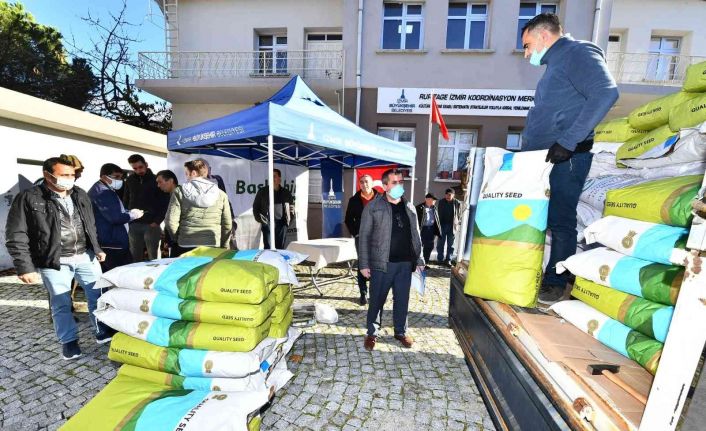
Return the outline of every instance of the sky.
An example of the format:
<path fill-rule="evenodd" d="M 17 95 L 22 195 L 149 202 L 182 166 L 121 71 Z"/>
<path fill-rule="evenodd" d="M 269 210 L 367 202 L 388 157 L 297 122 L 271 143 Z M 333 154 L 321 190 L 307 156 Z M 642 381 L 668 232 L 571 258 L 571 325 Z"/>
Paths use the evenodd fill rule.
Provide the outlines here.
<path fill-rule="evenodd" d="M 109 21 L 111 12 L 115 13 L 119 12 L 122 6 L 122 0 L 11 0 L 10 3 L 21 3 L 35 18 L 36 22 L 57 28 L 62 34 L 65 40 L 65 47 L 70 53 L 72 36 L 77 45 L 85 49 L 91 47 L 91 27 L 80 18 L 87 16 L 89 11 L 91 15 Z M 135 25 L 133 37 L 141 41 L 132 45 L 131 49 L 132 55 L 136 56 L 139 51 L 165 51 L 163 16 L 155 0 L 127 0 L 127 20 Z M 160 100 L 143 92 L 146 101 Z"/>

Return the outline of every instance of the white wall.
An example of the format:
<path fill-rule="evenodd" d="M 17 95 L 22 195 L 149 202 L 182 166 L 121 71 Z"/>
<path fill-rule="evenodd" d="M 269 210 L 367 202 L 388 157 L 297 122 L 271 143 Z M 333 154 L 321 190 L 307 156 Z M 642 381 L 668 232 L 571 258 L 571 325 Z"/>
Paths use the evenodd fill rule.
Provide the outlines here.
<path fill-rule="evenodd" d="M 611 32 L 625 32 L 624 51 L 630 53 L 645 53 L 649 51 L 650 40 L 653 33 L 664 36 L 669 35 L 684 37 L 681 54 L 695 56 L 706 56 L 706 3 L 702 0 L 615 0 L 613 8 L 611 23 Z"/>
<path fill-rule="evenodd" d="M 173 115 L 172 120 L 173 126 L 173 130 L 176 130 L 187 127 L 209 120 L 221 117 L 232 113 L 237 112 L 252 106 L 253 105 L 223 104 L 175 104 L 172 105 Z"/>
<path fill-rule="evenodd" d="M 0 119 L 0 141 L 15 148 L 15 158 L 43 161 L 48 158 L 66 154 L 76 155 L 86 167 L 81 178 L 76 184 L 87 191 L 98 179 L 100 168 L 104 163 L 114 163 L 125 169 L 130 169 L 127 159 L 130 155 L 138 153 L 144 156 L 149 166 L 155 173 L 167 167 L 166 154 L 153 153 L 126 146 L 63 132 L 59 132 L 43 127 L 25 124 L 10 120 Z M 32 166 L 22 165 L 22 172 L 26 175 L 30 175 L 28 181 L 34 181 L 42 176 L 41 166 Z"/>
<path fill-rule="evenodd" d="M 179 51 L 252 51 L 255 47 L 255 29 L 286 29 L 288 40 L 288 48 L 292 50 L 304 50 L 304 37 L 305 29 L 333 29 L 342 27 L 342 18 L 343 0 L 211 0 L 207 1 L 181 0 L 178 9 Z"/>

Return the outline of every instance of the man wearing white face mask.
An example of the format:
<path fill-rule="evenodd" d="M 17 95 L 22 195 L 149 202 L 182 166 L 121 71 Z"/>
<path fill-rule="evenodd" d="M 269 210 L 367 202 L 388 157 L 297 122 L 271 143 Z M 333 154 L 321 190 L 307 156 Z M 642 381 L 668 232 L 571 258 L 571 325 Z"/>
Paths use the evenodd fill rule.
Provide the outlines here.
<path fill-rule="evenodd" d="M 132 263 L 132 258 L 129 247 L 128 223 L 143 216 L 143 211 L 139 209 L 125 210 L 121 200 L 116 192 L 123 187 L 123 170 L 115 164 L 109 163 L 103 165 L 100 170 L 100 179 L 92 187 L 88 193 L 92 203 L 95 217 L 96 228 L 99 244 L 106 254 L 106 260 L 101 264 L 102 270 L 106 272 L 116 267 Z"/>
<path fill-rule="evenodd" d="M 406 348 L 410 348 L 414 340 L 406 333 L 409 296 L 412 273 L 416 269 L 423 270 L 425 264 L 422 254 L 422 246 L 415 207 L 404 198 L 403 173 L 395 168 L 384 172 L 381 179 L 386 193 L 377 196 L 366 206 L 361 217 L 358 254 L 360 273 L 370 279 L 369 308 L 367 315 L 367 336 L 364 342 L 365 349 L 369 351 L 374 348 L 382 323 L 383 308 L 390 290 L 393 290 L 393 311 L 394 337 Z"/>
<path fill-rule="evenodd" d="M 522 137 L 522 151 L 548 150 L 546 161 L 554 164 L 550 177 L 551 196 L 549 205 L 548 226 L 552 237 L 550 258 L 539 295 L 539 301 L 547 306 L 559 301 L 564 294 L 568 280 L 566 274 L 556 274 L 556 264 L 575 254 L 577 242 L 577 204 L 592 162 L 593 129 L 604 117 L 618 98 L 617 85 L 608 70 L 603 51 L 593 43 L 575 40 L 563 32 L 557 15 L 544 13 L 535 17 L 526 24 L 522 31 L 522 41 L 526 57 L 533 66 L 546 65 L 546 71 L 538 83 L 534 100 L 535 106 L 530 109 Z"/>
<path fill-rule="evenodd" d="M 65 360 L 74 359 L 82 355 L 78 342 L 78 328 L 71 312 L 71 292 L 72 282 L 75 277 L 84 290 L 88 305 L 90 322 L 97 342 L 101 344 L 111 340 L 112 333 L 109 328 L 97 321 L 93 314 L 102 290 L 92 288 L 101 275 L 100 263 L 106 258 L 97 239 L 92 205 L 86 192 L 74 186 L 75 174 L 72 162 L 61 158 L 49 158 L 43 164 L 44 182 L 19 193 L 13 201 L 6 226 L 7 250 L 12 257 L 19 279 L 23 282 L 29 284 L 42 282 L 49 293 L 52 318 L 57 336 L 62 345 L 62 355 Z"/>

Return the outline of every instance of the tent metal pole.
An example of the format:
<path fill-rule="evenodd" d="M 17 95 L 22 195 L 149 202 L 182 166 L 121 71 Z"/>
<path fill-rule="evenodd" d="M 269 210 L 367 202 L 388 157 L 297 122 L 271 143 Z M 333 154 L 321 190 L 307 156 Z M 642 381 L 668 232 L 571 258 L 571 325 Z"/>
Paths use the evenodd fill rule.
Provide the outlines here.
<path fill-rule="evenodd" d="M 435 89 L 431 89 L 430 106 L 430 110 L 428 128 L 429 126 L 428 133 L 427 147 L 426 162 L 426 166 L 425 189 L 425 194 L 429 193 L 430 173 L 430 161 L 432 129 L 433 128 L 432 119 L 432 114 L 433 108 L 432 106 L 435 95 Z"/>
<path fill-rule="evenodd" d="M 412 181 L 410 195 L 410 201 L 414 206 L 414 200 L 415 180 L 415 166 L 412 166 L 411 175 Z"/>
<path fill-rule="evenodd" d="M 353 175 L 352 176 L 352 184 L 351 195 L 353 195 L 356 193 L 357 183 L 358 185 L 357 176 L 357 170 L 358 169 L 354 168 L 352 170 Z"/>
<path fill-rule="evenodd" d="M 270 244 L 270 249 L 275 249 L 275 222 L 274 199 L 274 173 L 273 175 L 274 163 L 273 136 L 268 134 L 268 169 L 269 213 L 269 222 Z"/>

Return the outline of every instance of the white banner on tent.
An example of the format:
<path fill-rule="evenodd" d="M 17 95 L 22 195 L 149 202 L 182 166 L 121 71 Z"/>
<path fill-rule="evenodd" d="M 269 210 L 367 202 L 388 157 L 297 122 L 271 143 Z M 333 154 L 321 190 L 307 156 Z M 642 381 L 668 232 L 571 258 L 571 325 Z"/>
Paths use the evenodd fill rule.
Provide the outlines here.
<path fill-rule="evenodd" d="M 205 159 L 210 165 L 212 175 L 219 175 L 224 181 L 226 190 L 234 212 L 238 226 L 236 233 L 237 244 L 239 249 L 249 249 L 261 247 L 261 237 L 260 224 L 255 221 L 252 210 L 252 205 L 257 191 L 266 184 L 267 176 L 267 163 L 255 162 L 239 159 L 223 157 L 169 152 L 168 157 L 168 166 L 177 176 L 181 184 L 185 180 L 184 163 L 198 157 Z M 308 239 L 307 226 L 308 191 L 309 183 L 309 172 L 307 168 L 298 166 L 274 164 L 282 173 L 282 184 L 291 191 L 294 197 L 296 217 L 295 222 L 290 226 L 287 241 Z"/>

